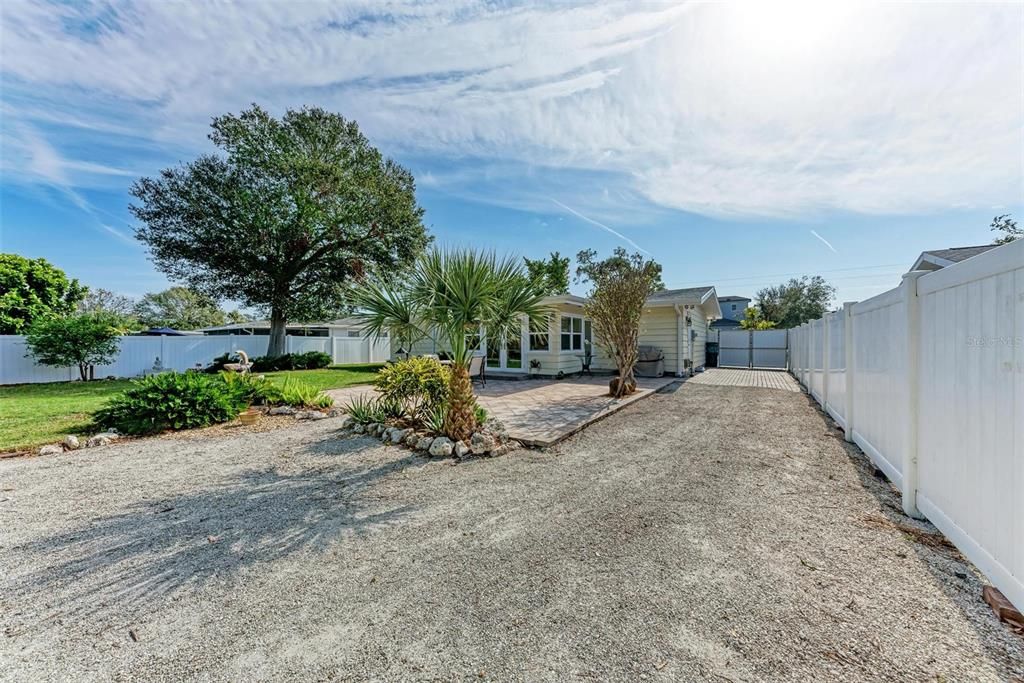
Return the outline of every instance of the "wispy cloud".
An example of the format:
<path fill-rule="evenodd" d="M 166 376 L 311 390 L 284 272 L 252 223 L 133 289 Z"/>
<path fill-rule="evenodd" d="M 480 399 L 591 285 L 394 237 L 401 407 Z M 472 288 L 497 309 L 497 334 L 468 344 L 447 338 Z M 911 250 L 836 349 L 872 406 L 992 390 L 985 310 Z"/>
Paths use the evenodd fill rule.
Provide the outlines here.
<path fill-rule="evenodd" d="M 824 244 L 834 253 L 838 253 L 834 246 L 826 239 L 817 232 L 811 228 L 810 233 Z"/>
<path fill-rule="evenodd" d="M 650 252 L 640 246 L 634 241 L 607 225 L 583 214 L 555 199 L 551 198 L 551 201 L 560 207 L 584 221 L 600 228 L 606 231 L 632 247 L 650 256 Z"/>
<path fill-rule="evenodd" d="M 128 149 L 160 150 L 168 164 L 209 149 L 206 137 L 210 117 L 257 101 L 278 113 L 288 106 L 321 105 L 355 119 L 390 154 L 438 158 L 456 164 L 465 157 L 558 171 L 615 175 L 613 186 L 626 188 L 631 201 L 710 215 L 799 216 L 828 209 L 866 213 L 904 213 L 1018 203 L 1024 171 L 1019 152 L 1024 142 L 1024 103 L 1004 93 L 1024 91 L 1022 4 L 923 4 L 799 3 L 799 13 L 774 3 L 698 3 L 672 6 L 623 2 L 510 6 L 475 0 L 434 4 L 408 0 L 380 3 L 307 2 L 290 5 L 286 14 L 275 3 L 60 3 L 29 1 L 0 3 L 5 122 L 53 126 L 61 150 L 86 133 Z M 84 157 L 63 168 L 71 188 L 85 182 L 117 182 L 120 163 Z M 561 196 L 588 211 L 602 184 Z M 520 203 L 542 203 L 553 191 L 537 189 Z"/>

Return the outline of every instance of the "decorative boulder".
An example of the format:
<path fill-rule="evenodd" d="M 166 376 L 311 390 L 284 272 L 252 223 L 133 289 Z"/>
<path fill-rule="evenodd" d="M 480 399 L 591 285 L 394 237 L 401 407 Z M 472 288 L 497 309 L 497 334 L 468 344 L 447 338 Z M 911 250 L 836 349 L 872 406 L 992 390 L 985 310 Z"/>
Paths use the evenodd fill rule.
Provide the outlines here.
<path fill-rule="evenodd" d="M 105 446 L 120 438 L 118 434 L 111 432 L 103 432 L 90 437 L 86 443 L 86 447 L 93 448 L 91 447 Z"/>
<path fill-rule="evenodd" d="M 277 406 L 270 409 L 269 414 L 272 415 L 295 415 L 298 411 L 294 407 L 286 405 L 281 406 Z"/>
<path fill-rule="evenodd" d="M 451 455 L 453 450 L 454 445 L 450 438 L 441 436 L 434 439 L 429 448 L 429 452 L 431 456 L 440 457 L 446 457 Z"/>
<path fill-rule="evenodd" d="M 416 450 L 424 451 L 430 449 L 431 446 L 434 440 L 434 438 L 430 436 L 424 436 L 419 438 L 415 445 Z"/>
<path fill-rule="evenodd" d="M 309 410 L 305 411 L 300 411 L 295 413 L 295 418 L 301 420 L 319 420 L 326 419 L 328 415 L 322 412 L 314 410 Z"/>
<path fill-rule="evenodd" d="M 391 442 L 395 444 L 399 444 L 403 442 L 407 436 L 412 430 L 408 429 L 400 429 L 396 428 L 391 431 Z"/>
<path fill-rule="evenodd" d="M 490 452 L 490 457 L 499 457 L 520 448 L 520 443 L 510 440 L 509 441 L 498 446 Z"/>
<path fill-rule="evenodd" d="M 64 452 L 63 446 L 59 444 L 49 444 L 41 447 L 39 451 L 39 455 L 43 456 L 60 454 Z"/>
<path fill-rule="evenodd" d="M 340 424 L 340 429 L 349 429 L 355 427 L 355 422 L 354 418 L 350 415 L 345 415 Z"/>
<path fill-rule="evenodd" d="M 497 445 L 497 441 L 493 435 L 483 432 L 477 432 L 472 435 L 470 442 L 470 448 L 474 454 L 481 454 L 486 453 L 494 449 Z"/>
<path fill-rule="evenodd" d="M 462 458 L 471 453 L 471 448 L 466 444 L 462 441 L 457 441 L 454 448 L 454 453 L 457 457 Z"/>
<path fill-rule="evenodd" d="M 404 443 L 411 448 L 415 448 L 419 440 L 422 438 L 421 435 L 410 429 L 408 433 L 405 438 Z"/>
<path fill-rule="evenodd" d="M 362 424 L 355 424 L 352 430 L 355 433 L 361 434 L 366 432 L 366 425 Z"/>
<path fill-rule="evenodd" d="M 68 450 L 74 450 L 79 449 L 81 445 L 79 440 L 77 436 L 73 435 L 68 435 L 64 437 L 62 443 L 63 447 Z"/>

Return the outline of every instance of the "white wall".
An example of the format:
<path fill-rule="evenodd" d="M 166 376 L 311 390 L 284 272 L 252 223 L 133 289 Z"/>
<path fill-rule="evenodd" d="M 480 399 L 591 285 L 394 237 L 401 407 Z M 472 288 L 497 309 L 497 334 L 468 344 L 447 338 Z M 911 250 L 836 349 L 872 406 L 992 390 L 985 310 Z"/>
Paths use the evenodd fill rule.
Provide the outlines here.
<path fill-rule="evenodd" d="M 844 425 L 848 440 L 855 441 L 902 492 L 904 510 L 911 515 L 929 519 L 1019 608 L 1024 608 L 1024 243 L 1023 239 L 935 272 L 909 274 L 900 287 L 860 303 L 844 305 L 844 310 L 791 331 L 792 372 L 828 412 Z"/>
<path fill-rule="evenodd" d="M 266 355 L 269 337 L 265 335 L 193 335 L 177 337 L 124 336 L 120 338 L 120 353 L 114 364 L 95 367 L 95 377 L 137 377 L 151 369 L 159 356 L 163 367 L 180 371 L 208 365 L 214 358 L 228 352 L 243 350 L 251 357 Z M 0 384 L 32 383 L 75 380 L 79 378 L 78 367 L 65 369 L 37 365 L 28 353 L 22 336 L 0 335 Z M 332 355 L 334 364 L 382 362 L 390 356 L 390 344 L 388 338 L 373 342 L 360 338 L 287 336 L 285 349 L 289 352 L 322 351 Z"/>

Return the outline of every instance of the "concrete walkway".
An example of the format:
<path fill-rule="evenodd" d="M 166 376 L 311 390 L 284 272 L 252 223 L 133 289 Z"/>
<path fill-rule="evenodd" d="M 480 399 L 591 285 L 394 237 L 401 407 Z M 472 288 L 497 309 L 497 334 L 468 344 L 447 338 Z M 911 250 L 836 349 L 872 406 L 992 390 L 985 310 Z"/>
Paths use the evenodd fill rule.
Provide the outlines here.
<path fill-rule="evenodd" d="M 504 424 L 511 437 L 529 446 L 549 447 L 590 424 L 651 395 L 660 389 L 679 380 L 669 376 L 662 378 L 637 378 L 638 390 L 630 396 L 617 400 L 608 396 L 608 377 L 582 378 L 559 380 L 491 380 L 484 386 L 475 386 L 480 405 Z M 372 387 L 361 386 L 327 391 L 340 407 L 356 396 L 372 393 Z"/>

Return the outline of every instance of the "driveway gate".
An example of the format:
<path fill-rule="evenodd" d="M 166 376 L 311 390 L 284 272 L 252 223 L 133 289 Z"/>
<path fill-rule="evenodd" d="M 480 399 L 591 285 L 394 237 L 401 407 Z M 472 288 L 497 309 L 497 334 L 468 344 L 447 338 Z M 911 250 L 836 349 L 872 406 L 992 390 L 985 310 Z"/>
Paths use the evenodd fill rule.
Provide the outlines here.
<path fill-rule="evenodd" d="M 786 369 L 788 365 L 788 330 L 721 330 L 719 334 L 719 367 L 778 369 Z"/>

